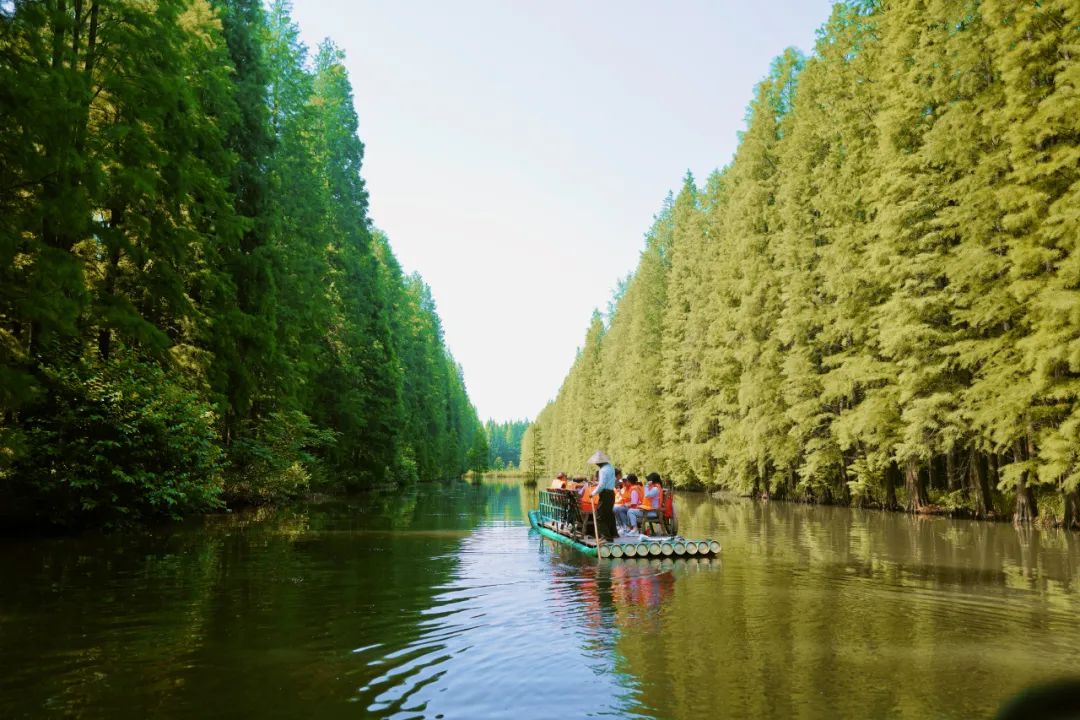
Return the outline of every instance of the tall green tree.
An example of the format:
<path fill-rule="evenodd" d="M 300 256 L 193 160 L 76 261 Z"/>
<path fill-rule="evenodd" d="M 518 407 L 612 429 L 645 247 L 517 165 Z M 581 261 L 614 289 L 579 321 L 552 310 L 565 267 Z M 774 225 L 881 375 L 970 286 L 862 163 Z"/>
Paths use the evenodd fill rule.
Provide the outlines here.
<path fill-rule="evenodd" d="M 393 463 L 398 422 L 400 375 L 389 333 L 388 311 L 367 220 L 367 194 L 360 172 L 364 148 L 357 135 L 357 117 L 341 51 L 327 41 L 321 46 L 315 60 L 314 100 L 317 110 L 315 153 L 330 199 L 326 224 L 327 263 L 322 280 L 330 316 L 322 337 L 325 361 L 314 379 L 317 389 L 313 416 L 318 424 L 336 429 L 340 436 L 330 455 L 334 468 L 352 483 L 380 482 Z"/>
<path fill-rule="evenodd" d="M 233 70 L 230 87 L 235 111 L 224 119 L 224 145 L 236 159 L 228 180 L 240 226 L 220 236 L 221 279 L 208 303 L 212 322 L 206 333 L 206 344 L 212 355 L 211 382 L 221 404 L 222 434 L 227 447 L 237 435 L 253 433 L 263 414 L 272 410 L 281 371 L 276 339 L 277 296 L 268 223 L 269 198 L 267 169 L 275 142 L 269 127 L 267 95 L 270 77 L 263 41 L 267 32 L 264 5 L 256 0 L 214 0 L 223 28 Z"/>

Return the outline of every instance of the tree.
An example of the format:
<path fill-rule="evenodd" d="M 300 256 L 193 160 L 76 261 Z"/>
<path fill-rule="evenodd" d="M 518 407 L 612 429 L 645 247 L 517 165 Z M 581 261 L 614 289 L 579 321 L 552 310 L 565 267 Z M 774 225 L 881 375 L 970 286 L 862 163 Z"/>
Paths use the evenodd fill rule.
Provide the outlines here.
<path fill-rule="evenodd" d="M 527 470 L 526 479 L 531 484 L 535 484 L 540 476 L 546 472 L 547 463 L 542 428 L 534 422 L 526 432 L 523 444 L 523 450 L 526 458 Z"/>

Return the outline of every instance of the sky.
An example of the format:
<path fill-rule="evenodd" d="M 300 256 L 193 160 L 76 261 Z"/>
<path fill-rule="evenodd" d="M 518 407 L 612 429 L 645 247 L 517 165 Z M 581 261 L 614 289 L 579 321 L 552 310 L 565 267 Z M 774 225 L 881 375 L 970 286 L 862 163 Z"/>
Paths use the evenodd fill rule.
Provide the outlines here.
<path fill-rule="evenodd" d="M 293 15 L 311 52 L 327 36 L 345 51 L 365 154 L 363 171 L 373 223 L 386 233 L 405 272 L 418 272 L 432 289 L 448 347 L 463 368 L 466 387 L 482 421 L 532 418 L 556 395 L 581 346 L 594 309 L 605 311 L 619 280 L 635 269 L 645 236 L 669 191 L 677 191 L 688 169 L 701 185 L 710 173 L 731 161 L 755 86 L 767 74 L 771 60 L 791 45 L 809 53 L 832 5 L 824 0 L 775 0 L 765 3 L 719 0 L 636 1 L 294 0 Z"/>

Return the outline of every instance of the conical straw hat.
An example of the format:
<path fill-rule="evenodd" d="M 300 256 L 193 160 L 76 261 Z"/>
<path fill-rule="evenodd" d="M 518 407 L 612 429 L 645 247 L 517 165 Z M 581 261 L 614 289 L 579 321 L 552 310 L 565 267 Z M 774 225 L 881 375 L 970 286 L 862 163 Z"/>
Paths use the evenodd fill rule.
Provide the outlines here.
<path fill-rule="evenodd" d="M 611 463 L 610 459 L 603 451 L 598 449 L 589 459 L 587 462 L 590 464 L 598 464 Z"/>

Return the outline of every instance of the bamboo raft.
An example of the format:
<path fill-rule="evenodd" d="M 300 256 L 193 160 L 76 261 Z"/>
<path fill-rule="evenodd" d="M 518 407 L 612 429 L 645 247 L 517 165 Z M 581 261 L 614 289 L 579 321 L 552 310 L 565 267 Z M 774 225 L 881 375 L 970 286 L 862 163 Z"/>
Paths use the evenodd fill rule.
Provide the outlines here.
<path fill-rule="evenodd" d="M 607 558 L 690 557 L 714 557 L 722 551 L 720 543 L 712 539 L 688 539 L 678 535 L 652 536 L 638 535 L 622 536 L 611 542 L 598 541 L 594 514 L 580 512 L 575 497 L 542 489 L 540 496 L 539 508 L 528 512 L 530 525 L 545 537 L 569 546 L 591 557 Z M 676 529 L 678 523 L 671 523 Z"/>

